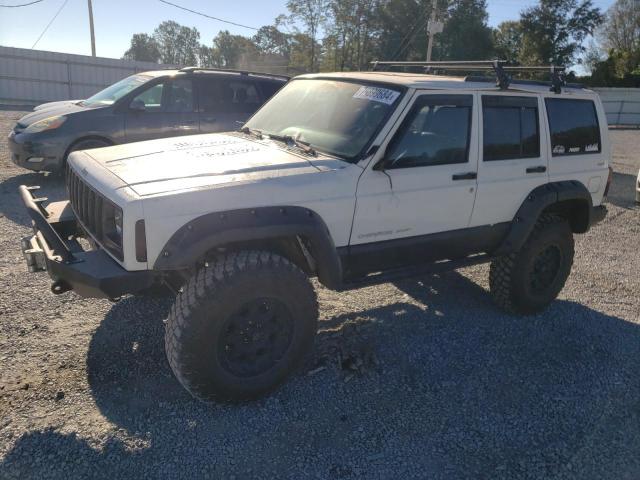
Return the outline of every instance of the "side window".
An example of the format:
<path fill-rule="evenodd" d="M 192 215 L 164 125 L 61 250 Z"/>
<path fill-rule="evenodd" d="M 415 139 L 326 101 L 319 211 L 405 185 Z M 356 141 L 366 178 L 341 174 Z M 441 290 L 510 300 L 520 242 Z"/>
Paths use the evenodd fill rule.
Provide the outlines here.
<path fill-rule="evenodd" d="M 538 99 L 534 97 L 496 96 L 482 96 L 483 114 L 483 160 L 488 161 L 540 157 L 540 146 L 538 112 Z"/>
<path fill-rule="evenodd" d="M 268 100 L 272 96 L 285 85 L 285 82 L 273 81 L 260 81 L 260 87 L 264 101 Z"/>
<path fill-rule="evenodd" d="M 252 113 L 262 104 L 255 85 L 251 82 L 228 81 L 219 78 L 205 79 L 201 80 L 200 87 L 200 110 L 207 113 Z"/>
<path fill-rule="evenodd" d="M 214 78 L 201 78 L 199 81 L 199 99 L 200 111 L 207 113 L 220 112 L 220 106 L 222 103 L 222 93 L 221 82 L 220 82 Z"/>
<path fill-rule="evenodd" d="M 601 152 L 601 145 L 600 130 L 594 102 L 590 100 L 566 99 L 546 98 L 545 100 L 550 129 L 552 153 L 554 157 L 559 156 Z"/>
<path fill-rule="evenodd" d="M 259 108 L 261 102 L 255 85 L 251 82 L 228 82 L 226 86 L 226 94 L 223 98 L 229 111 L 233 113 L 252 113 Z"/>
<path fill-rule="evenodd" d="M 137 103 L 138 105 L 141 101 L 145 108 L 145 111 L 150 112 L 157 112 L 162 110 L 162 100 L 164 87 L 164 83 L 159 83 L 147 89 L 141 93 L 136 96 L 131 102 L 131 104 Z"/>
<path fill-rule="evenodd" d="M 164 109 L 166 112 L 181 113 L 194 112 L 194 104 L 193 85 L 191 79 L 176 79 L 166 84 L 165 101 L 166 104 Z"/>
<path fill-rule="evenodd" d="M 471 95 L 425 95 L 418 98 L 390 144 L 387 153 L 386 169 L 403 168 L 464 163 L 468 162 L 469 143 L 471 126 L 473 98 Z"/>

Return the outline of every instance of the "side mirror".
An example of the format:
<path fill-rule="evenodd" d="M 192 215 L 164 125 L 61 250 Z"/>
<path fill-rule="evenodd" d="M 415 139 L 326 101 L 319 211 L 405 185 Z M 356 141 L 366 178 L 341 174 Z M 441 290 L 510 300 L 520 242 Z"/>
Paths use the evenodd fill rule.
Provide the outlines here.
<path fill-rule="evenodd" d="M 130 103 L 129 108 L 130 110 L 138 112 L 143 112 L 147 109 L 146 108 L 145 102 L 139 99 L 135 99 Z"/>

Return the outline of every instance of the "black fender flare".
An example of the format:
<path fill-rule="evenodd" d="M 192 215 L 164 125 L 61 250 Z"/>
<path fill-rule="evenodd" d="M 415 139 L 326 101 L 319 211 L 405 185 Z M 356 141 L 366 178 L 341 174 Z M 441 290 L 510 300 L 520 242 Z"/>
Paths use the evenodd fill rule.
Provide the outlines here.
<path fill-rule="evenodd" d="M 302 237 L 308 241 L 310 253 L 315 261 L 318 278 L 326 287 L 334 289 L 338 288 L 342 280 L 341 263 L 332 238 L 324 221 L 318 214 L 307 208 L 295 206 L 270 206 L 211 213 L 200 216 L 188 222 L 175 232 L 167 242 L 153 265 L 153 270 L 172 271 L 191 268 L 210 251 L 217 247 L 238 242 L 275 239 L 294 236 Z"/>
<path fill-rule="evenodd" d="M 537 187 L 531 191 L 519 208 L 511 224 L 509 232 L 499 247 L 492 253 L 496 256 L 506 255 L 518 250 L 522 247 L 533 230 L 538 219 L 544 210 L 553 205 L 563 201 L 574 200 L 586 201 L 588 207 L 589 217 L 587 231 L 591 222 L 591 217 L 593 209 L 592 197 L 587 188 L 579 181 L 570 180 L 549 183 Z"/>

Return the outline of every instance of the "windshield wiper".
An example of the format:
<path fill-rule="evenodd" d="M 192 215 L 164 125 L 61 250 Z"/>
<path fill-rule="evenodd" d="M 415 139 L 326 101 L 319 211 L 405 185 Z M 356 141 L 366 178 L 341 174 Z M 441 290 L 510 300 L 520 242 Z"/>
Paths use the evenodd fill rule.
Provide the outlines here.
<path fill-rule="evenodd" d="M 282 135 L 267 133 L 264 134 L 274 140 L 283 142 L 288 145 L 288 144 L 292 144 L 306 153 L 316 157 L 317 153 L 316 150 L 311 146 L 309 142 L 299 140 L 290 135 Z"/>
<path fill-rule="evenodd" d="M 260 130 L 256 129 L 252 129 L 248 127 L 244 126 L 246 127 L 242 127 L 239 131 L 242 133 L 255 136 L 256 138 L 261 139 L 263 138 L 263 132 Z"/>

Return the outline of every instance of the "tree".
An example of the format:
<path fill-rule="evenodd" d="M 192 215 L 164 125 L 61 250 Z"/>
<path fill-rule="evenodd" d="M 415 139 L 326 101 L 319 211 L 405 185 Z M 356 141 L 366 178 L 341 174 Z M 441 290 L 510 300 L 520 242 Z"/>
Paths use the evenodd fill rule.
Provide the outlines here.
<path fill-rule="evenodd" d="M 592 0 L 584 0 L 580 3 L 576 0 L 541 0 L 538 5 L 522 11 L 520 23 L 522 27 L 522 48 L 520 52 L 520 62 L 526 65 L 540 64 L 573 65 L 578 59 L 578 55 L 585 51 L 583 42 L 604 20 L 599 8 L 593 6 Z"/>
<path fill-rule="evenodd" d="M 227 68 L 234 68 L 245 67 L 254 62 L 257 56 L 257 46 L 249 39 L 240 35 L 232 35 L 229 31 L 225 30 L 219 32 L 217 36 L 213 39 L 213 46 L 218 62 L 219 66 Z"/>
<path fill-rule="evenodd" d="M 606 12 L 605 21 L 598 35 L 604 48 L 609 52 L 609 57 L 615 59 L 611 64 L 617 77 L 622 77 L 634 71 L 640 64 L 640 2 L 636 0 L 619 0 Z"/>
<path fill-rule="evenodd" d="M 131 60 L 151 62 L 158 63 L 160 59 L 160 52 L 157 44 L 153 38 L 145 33 L 139 33 L 133 35 L 131 40 L 130 47 L 125 53 L 123 57 L 124 59 Z"/>
<path fill-rule="evenodd" d="M 253 42 L 260 53 L 266 55 L 279 55 L 288 59 L 290 55 L 291 45 L 290 35 L 286 34 L 281 31 L 274 25 L 264 26 L 259 29 L 252 39 Z"/>
<path fill-rule="evenodd" d="M 486 0 L 451 0 L 446 13 L 446 22 L 442 33 L 439 39 L 440 46 L 438 50 L 440 54 L 440 59 L 447 60 L 474 60 L 489 59 L 493 54 L 492 30 L 487 26 L 488 16 Z"/>
<path fill-rule="evenodd" d="M 637 0 L 617 0 L 615 4 L 611 6 L 606 13 L 605 20 L 601 31 L 600 36 L 606 49 L 613 49 L 623 51 L 633 51 L 640 48 L 640 2 Z"/>
<path fill-rule="evenodd" d="M 195 28 L 191 28 L 181 25 L 174 21 L 164 21 L 154 30 L 153 37 L 158 46 L 160 53 L 160 58 L 163 63 L 179 65 L 197 65 L 200 49 L 200 32 Z"/>
<path fill-rule="evenodd" d="M 325 22 L 327 18 L 327 12 L 329 5 L 329 0 L 288 0 L 287 7 L 290 13 L 290 18 L 293 23 L 300 22 L 305 28 L 304 33 L 308 36 L 309 58 L 310 69 L 314 72 L 317 68 L 318 60 L 318 52 L 317 43 L 319 31 L 321 27 Z"/>
<path fill-rule="evenodd" d="M 496 58 L 514 61 L 520 57 L 520 52 L 523 34 L 521 25 L 519 21 L 506 21 L 499 24 L 496 29 L 493 30 L 493 41 L 495 54 Z"/>

